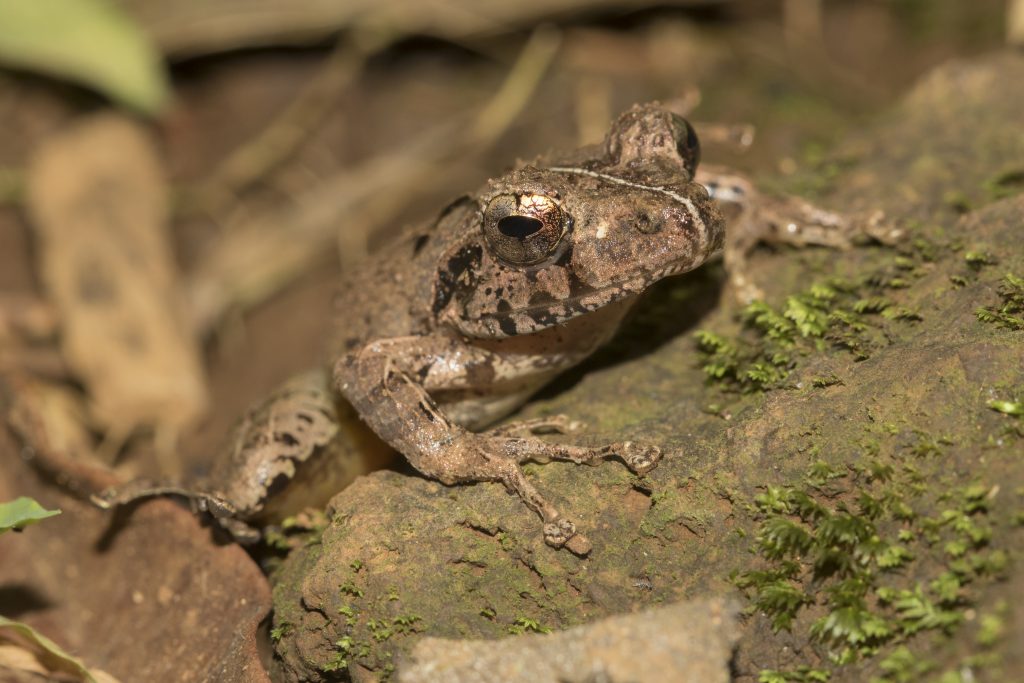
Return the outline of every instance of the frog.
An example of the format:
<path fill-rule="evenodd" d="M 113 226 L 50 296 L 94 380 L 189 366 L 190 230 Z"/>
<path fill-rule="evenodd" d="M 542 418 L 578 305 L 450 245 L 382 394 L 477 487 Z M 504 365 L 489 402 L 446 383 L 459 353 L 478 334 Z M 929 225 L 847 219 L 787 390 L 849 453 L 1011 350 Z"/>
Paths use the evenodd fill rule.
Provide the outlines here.
<path fill-rule="evenodd" d="M 564 414 L 499 424 L 554 378 L 587 358 L 614 335 L 644 291 L 663 279 L 690 271 L 724 254 L 734 288 L 741 295 L 759 291 L 741 272 L 756 225 L 783 239 L 851 232 L 841 217 L 801 205 L 777 205 L 763 200 L 748 182 L 725 171 L 700 172 L 700 139 L 686 118 L 657 103 L 635 105 L 616 120 L 601 143 L 525 161 L 474 192 L 454 200 L 428 225 L 407 230 L 361 265 L 343 274 L 338 298 L 340 323 L 329 366 L 287 382 L 248 414 L 230 438 L 210 478 L 191 486 L 155 485 L 141 480 L 93 498 L 106 507 L 149 495 L 184 494 L 243 542 L 259 539 L 258 527 L 285 497 L 316 506 L 316 490 L 328 496 L 371 467 L 350 453 L 369 450 L 378 464 L 392 448 L 421 474 L 449 486 L 498 481 L 540 519 L 544 543 L 585 557 L 592 549 L 591 540 L 526 477 L 524 462 L 560 460 L 584 465 L 616 458 L 638 477 L 652 471 L 664 455 L 660 446 L 628 439 L 589 447 L 547 439 L 546 434 L 573 435 L 585 427 Z M 723 208 L 742 228 L 736 242 L 728 242 Z"/>

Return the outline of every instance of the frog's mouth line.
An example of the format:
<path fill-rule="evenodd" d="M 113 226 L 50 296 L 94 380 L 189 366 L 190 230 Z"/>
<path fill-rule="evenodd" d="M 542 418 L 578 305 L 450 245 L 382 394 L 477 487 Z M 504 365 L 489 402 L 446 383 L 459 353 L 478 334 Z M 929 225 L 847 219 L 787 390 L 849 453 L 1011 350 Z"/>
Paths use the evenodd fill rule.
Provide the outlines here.
<path fill-rule="evenodd" d="M 662 279 L 687 272 L 695 268 L 692 264 L 681 262 L 639 276 L 611 282 L 601 287 L 575 293 L 557 301 L 546 301 L 483 316 L 482 318 L 501 319 L 516 315 L 523 315 L 534 317 L 560 304 L 570 314 L 566 319 L 591 312 L 611 303 L 617 302 L 630 296 L 639 294 L 650 285 Z M 593 303 L 585 304 L 581 302 L 591 298 Z"/>

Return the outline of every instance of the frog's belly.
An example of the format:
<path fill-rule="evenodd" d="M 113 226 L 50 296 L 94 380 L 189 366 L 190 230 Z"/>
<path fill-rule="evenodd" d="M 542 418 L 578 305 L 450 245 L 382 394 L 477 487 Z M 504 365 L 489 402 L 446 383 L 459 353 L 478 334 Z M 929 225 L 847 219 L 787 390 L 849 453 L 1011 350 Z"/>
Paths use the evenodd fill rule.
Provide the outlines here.
<path fill-rule="evenodd" d="M 457 424 L 471 431 L 479 431 L 488 427 L 513 412 L 525 403 L 529 397 L 547 383 L 547 379 L 518 387 L 514 390 L 504 392 L 481 395 L 472 392 L 454 391 L 439 392 L 433 396 L 446 415 Z"/>

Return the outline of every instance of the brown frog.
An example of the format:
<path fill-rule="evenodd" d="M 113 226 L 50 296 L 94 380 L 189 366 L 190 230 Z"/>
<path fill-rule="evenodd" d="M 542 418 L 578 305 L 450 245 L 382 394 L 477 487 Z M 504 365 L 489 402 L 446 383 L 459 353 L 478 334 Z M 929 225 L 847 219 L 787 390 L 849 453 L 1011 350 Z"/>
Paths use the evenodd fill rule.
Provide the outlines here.
<path fill-rule="evenodd" d="M 655 467 L 662 454 L 656 446 L 629 441 L 589 447 L 547 442 L 537 437 L 544 431 L 571 432 L 580 426 L 561 416 L 488 428 L 561 372 L 583 360 L 612 336 L 637 296 L 660 279 L 696 268 L 723 249 L 724 220 L 707 186 L 731 209 L 746 236 L 752 225 L 763 223 L 770 229 L 797 224 L 766 211 L 759 220 L 757 197 L 749 185 L 728 175 L 707 175 L 695 181 L 700 149 L 694 130 L 684 119 L 654 104 L 634 107 L 614 123 L 603 144 L 534 161 L 488 183 L 478 194 L 461 198 L 449 206 L 429 228 L 412 231 L 344 277 L 341 290 L 341 334 L 334 354 L 333 379 L 321 371 L 290 381 L 246 418 L 208 481 L 191 488 L 161 487 L 138 483 L 100 498 L 107 505 L 157 493 L 184 493 L 215 514 L 240 540 L 254 538 L 248 522 L 257 523 L 291 495 L 314 505 L 318 491 L 329 496 L 366 466 L 350 454 L 375 442 L 352 417 L 353 410 L 378 437 L 406 457 L 416 470 L 447 485 L 486 481 L 501 482 L 542 518 L 545 542 L 585 555 L 590 541 L 523 476 L 521 463 L 555 459 L 583 463 L 614 456 L 640 475 Z M 748 244 L 742 240 L 726 250 L 727 261 L 741 262 Z M 809 216 L 826 228 L 832 214 Z M 750 291 L 752 284 L 733 278 L 739 291 Z M 281 496 L 275 490 L 297 478 Z"/>

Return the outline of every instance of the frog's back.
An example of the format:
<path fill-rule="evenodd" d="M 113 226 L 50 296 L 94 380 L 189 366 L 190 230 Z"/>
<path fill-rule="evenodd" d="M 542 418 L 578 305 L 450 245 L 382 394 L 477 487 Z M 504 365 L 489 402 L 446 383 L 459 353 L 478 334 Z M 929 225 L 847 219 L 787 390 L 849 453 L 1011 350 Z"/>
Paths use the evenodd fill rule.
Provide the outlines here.
<path fill-rule="evenodd" d="M 439 262 L 454 243 L 466 238 L 466 225 L 477 211 L 476 203 L 468 197 L 463 197 L 453 203 L 432 223 L 405 231 L 373 254 L 359 266 L 343 276 L 335 306 L 337 325 L 335 351 L 338 355 L 352 351 L 374 340 L 426 334 L 433 326 L 433 307 Z"/>

